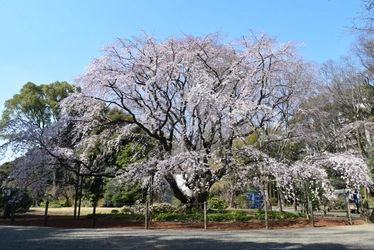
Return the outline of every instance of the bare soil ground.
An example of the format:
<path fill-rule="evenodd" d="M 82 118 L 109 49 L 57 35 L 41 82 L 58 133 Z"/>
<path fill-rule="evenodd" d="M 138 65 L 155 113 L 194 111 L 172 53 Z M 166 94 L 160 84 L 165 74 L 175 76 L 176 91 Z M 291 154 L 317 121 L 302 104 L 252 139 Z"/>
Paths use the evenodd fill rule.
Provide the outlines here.
<path fill-rule="evenodd" d="M 92 210 L 82 210 L 80 219 L 74 219 L 72 215 L 73 211 L 70 209 L 65 210 L 57 209 L 50 209 L 48 214 L 47 227 L 72 228 L 116 228 L 139 229 L 144 229 L 145 225 L 144 221 L 136 221 L 116 220 L 101 218 L 95 220 L 91 219 L 86 219 L 85 215 L 92 212 Z M 265 229 L 265 222 L 260 220 L 251 220 L 247 222 L 208 222 L 208 230 L 234 230 Z M 44 226 L 44 209 L 32 209 L 24 215 L 18 215 L 15 217 L 13 225 L 18 226 Z M 148 228 L 151 229 L 181 229 L 185 230 L 190 229 L 204 229 L 204 224 L 201 222 L 166 222 L 152 221 Z M 272 220 L 269 221 L 269 229 L 294 228 L 298 228 L 311 227 L 309 220 L 301 218 L 296 219 Z M 347 218 L 341 217 L 324 217 L 320 216 L 315 218 L 315 227 L 326 227 L 348 225 L 348 221 Z M 353 225 L 365 224 L 364 220 L 357 219 L 353 220 Z M 10 219 L 0 219 L 0 225 L 3 224 L 10 225 Z M 97 211 L 103 213 L 110 212 L 110 209 L 99 210 Z"/>

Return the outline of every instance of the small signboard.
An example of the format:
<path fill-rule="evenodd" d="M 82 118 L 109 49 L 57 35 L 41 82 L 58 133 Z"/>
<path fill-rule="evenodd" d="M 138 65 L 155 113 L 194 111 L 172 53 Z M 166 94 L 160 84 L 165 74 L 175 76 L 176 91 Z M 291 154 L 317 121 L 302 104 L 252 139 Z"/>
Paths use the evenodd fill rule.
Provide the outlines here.
<path fill-rule="evenodd" d="M 263 206 L 263 197 L 261 193 L 259 192 L 251 192 L 248 194 L 249 204 L 249 208 L 255 209 L 258 208 L 262 208 Z"/>

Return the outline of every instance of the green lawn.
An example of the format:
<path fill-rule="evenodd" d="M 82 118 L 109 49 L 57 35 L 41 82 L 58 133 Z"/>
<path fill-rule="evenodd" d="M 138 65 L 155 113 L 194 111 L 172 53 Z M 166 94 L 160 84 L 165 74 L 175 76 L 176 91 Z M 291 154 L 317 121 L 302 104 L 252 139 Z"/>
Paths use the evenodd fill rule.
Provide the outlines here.
<path fill-rule="evenodd" d="M 48 211 L 48 215 L 53 215 L 58 216 L 56 215 L 65 216 L 73 216 L 74 214 L 74 207 L 64 207 L 62 208 L 49 208 Z M 45 208 L 41 207 L 31 207 L 27 213 L 25 214 L 36 215 L 44 215 L 45 211 Z M 94 213 L 93 212 L 93 208 L 91 207 L 82 207 L 80 211 L 80 215 L 83 216 Z M 116 208 L 98 207 L 96 209 L 96 213 L 111 213 L 111 211 Z"/>

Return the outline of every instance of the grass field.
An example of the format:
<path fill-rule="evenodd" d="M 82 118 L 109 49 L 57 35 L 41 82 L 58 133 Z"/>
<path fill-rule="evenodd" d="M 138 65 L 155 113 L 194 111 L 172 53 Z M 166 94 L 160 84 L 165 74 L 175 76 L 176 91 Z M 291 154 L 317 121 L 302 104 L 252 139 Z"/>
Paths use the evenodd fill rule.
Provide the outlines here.
<path fill-rule="evenodd" d="M 74 207 L 65 207 L 63 208 L 49 208 L 48 211 L 48 215 L 53 215 L 58 216 L 56 215 L 65 216 L 73 216 L 74 214 Z M 45 208 L 41 207 L 31 207 L 27 213 L 25 214 L 44 215 L 45 211 Z M 93 212 L 93 208 L 91 207 L 82 207 L 80 210 L 80 215 L 83 216 L 94 213 Z M 96 209 L 96 213 L 111 213 L 112 210 L 117 208 L 97 207 Z"/>

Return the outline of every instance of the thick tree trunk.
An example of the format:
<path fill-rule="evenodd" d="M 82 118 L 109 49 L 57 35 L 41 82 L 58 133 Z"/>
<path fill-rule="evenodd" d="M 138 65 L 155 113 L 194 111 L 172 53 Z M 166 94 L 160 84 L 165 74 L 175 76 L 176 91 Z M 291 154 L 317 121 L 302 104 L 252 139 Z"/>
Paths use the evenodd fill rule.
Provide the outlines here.
<path fill-rule="evenodd" d="M 165 178 L 173 192 L 174 197 L 181 201 L 181 203 L 186 204 L 189 202 L 191 202 L 187 196 L 182 192 L 177 183 L 173 175 L 169 173 Z"/>
<path fill-rule="evenodd" d="M 199 194 L 197 198 L 198 208 L 203 208 L 203 205 L 205 201 L 206 203 L 209 193 L 209 191 L 205 191 L 205 192 Z"/>
<path fill-rule="evenodd" d="M 65 205 L 66 207 L 70 207 L 71 206 L 69 198 L 71 198 L 66 194 L 63 195 L 65 199 Z"/>

